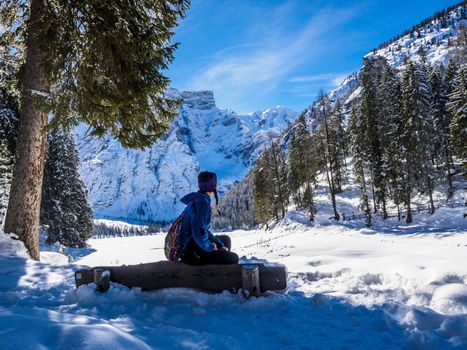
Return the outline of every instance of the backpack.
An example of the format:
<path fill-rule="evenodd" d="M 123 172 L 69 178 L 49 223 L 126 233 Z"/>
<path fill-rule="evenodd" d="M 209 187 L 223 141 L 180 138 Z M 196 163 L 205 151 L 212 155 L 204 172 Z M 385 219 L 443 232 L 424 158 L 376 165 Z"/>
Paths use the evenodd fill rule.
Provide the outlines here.
<path fill-rule="evenodd" d="M 172 262 L 177 262 L 179 259 L 182 252 L 181 242 L 183 211 L 172 224 L 166 236 L 164 249 L 166 258 Z"/>
<path fill-rule="evenodd" d="M 168 260 L 172 262 L 177 262 L 180 258 L 182 254 L 185 250 L 190 240 L 187 241 L 183 247 L 181 246 L 182 224 L 184 213 L 187 211 L 188 205 L 172 224 L 166 236 L 165 240 L 164 249 L 165 255 Z M 188 204 L 193 209 L 194 205 L 194 201 Z"/>

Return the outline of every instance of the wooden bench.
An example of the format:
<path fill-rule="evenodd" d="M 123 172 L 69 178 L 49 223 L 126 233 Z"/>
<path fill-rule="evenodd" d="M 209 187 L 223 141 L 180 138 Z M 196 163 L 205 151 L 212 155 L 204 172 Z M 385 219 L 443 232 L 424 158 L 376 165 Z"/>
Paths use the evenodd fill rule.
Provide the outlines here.
<path fill-rule="evenodd" d="M 216 265 L 194 266 L 166 261 L 141 264 L 138 265 L 110 266 L 97 267 L 89 269 L 82 269 L 75 272 L 75 279 L 76 287 L 86 284 L 95 283 L 98 291 L 105 292 L 109 287 L 111 281 L 130 287 L 139 287 L 146 291 L 165 288 L 190 288 L 212 292 L 221 292 L 225 290 L 237 290 L 242 289 L 247 292 L 247 296 L 253 295 L 257 296 L 267 291 L 282 291 L 286 289 L 287 283 L 287 268 L 283 265 L 246 264 L 230 265 Z"/>

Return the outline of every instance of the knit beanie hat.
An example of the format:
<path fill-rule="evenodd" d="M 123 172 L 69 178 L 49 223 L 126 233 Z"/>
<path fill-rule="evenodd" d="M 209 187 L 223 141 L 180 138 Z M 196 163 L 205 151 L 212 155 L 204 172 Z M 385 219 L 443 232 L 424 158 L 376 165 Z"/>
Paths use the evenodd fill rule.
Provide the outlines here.
<path fill-rule="evenodd" d="M 216 201 L 216 205 L 218 205 L 217 183 L 217 176 L 216 174 L 212 172 L 205 171 L 198 174 L 198 184 L 200 191 L 207 192 L 214 192 Z"/>

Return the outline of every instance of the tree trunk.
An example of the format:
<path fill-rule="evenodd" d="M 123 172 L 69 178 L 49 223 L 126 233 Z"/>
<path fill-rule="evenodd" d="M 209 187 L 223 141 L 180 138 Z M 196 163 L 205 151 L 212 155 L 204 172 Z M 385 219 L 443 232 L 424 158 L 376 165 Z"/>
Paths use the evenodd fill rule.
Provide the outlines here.
<path fill-rule="evenodd" d="M 313 190 L 312 185 L 309 179 L 308 178 L 307 185 L 308 189 L 310 198 L 310 222 L 314 222 L 314 215 L 315 217 L 314 210 L 315 210 L 314 205 Z"/>
<path fill-rule="evenodd" d="M 382 200 L 383 219 L 384 220 L 388 218 L 388 215 L 386 205 L 386 200 L 384 197 Z"/>
<path fill-rule="evenodd" d="M 406 201 L 407 209 L 406 223 L 412 223 L 412 218 L 411 201 L 411 197 L 410 193 L 407 193 Z"/>
<path fill-rule="evenodd" d="M 378 207 L 376 201 L 375 194 L 374 183 L 374 179 L 373 177 L 371 178 L 372 184 L 372 191 L 373 207 L 373 212 L 376 213 L 378 209 Z"/>
<path fill-rule="evenodd" d="M 274 142 L 273 144 L 272 142 L 271 148 L 273 157 L 273 162 L 274 162 L 273 166 L 275 175 L 277 180 L 277 191 L 278 199 L 280 206 L 279 208 L 281 212 L 281 219 L 285 217 L 285 197 L 282 191 L 281 176 L 279 169 L 279 161 Z"/>
<path fill-rule="evenodd" d="M 286 289 L 287 285 L 287 268 L 283 265 L 243 264 L 191 266 L 180 262 L 176 263 L 165 261 L 133 265 L 98 267 L 91 269 L 82 269 L 75 272 L 75 279 L 76 287 L 95 282 L 95 270 L 106 271 L 110 273 L 110 281 L 124 285 L 130 288 L 135 287 L 141 288 L 145 291 L 155 290 L 165 288 L 190 288 L 207 291 L 216 292 L 221 292 L 225 290 L 245 288 L 242 277 L 242 268 L 249 266 L 256 266 L 259 271 L 259 283 L 261 292 L 265 292 L 269 290 L 276 291 L 281 291 Z"/>
<path fill-rule="evenodd" d="M 297 193 L 298 207 L 301 208 L 303 207 L 303 203 L 302 198 L 300 187 L 299 186 Z"/>
<path fill-rule="evenodd" d="M 332 203 L 335 221 L 340 219 L 336 206 L 336 202 L 335 198 L 336 190 L 334 180 L 334 175 L 332 169 L 330 150 L 329 141 L 329 135 L 326 114 L 325 110 L 323 114 L 324 116 L 325 128 L 326 144 L 325 157 L 326 169 L 326 173 L 330 191 Z"/>
<path fill-rule="evenodd" d="M 43 4 L 42 0 L 31 0 L 30 19 L 28 26 L 27 50 L 22 91 L 22 103 L 19 132 L 17 144 L 15 164 L 7 213 L 5 221 L 5 232 L 14 233 L 24 242 L 32 259 L 39 260 L 40 256 L 39 249 L 39 221 L 45 150 L 47 118 L 47 113 L 43 113 L 34 105 L 33 96 L 33 91 L 44 91 L 46 87 L 45 79 L 39 64 L 39 46 L 35 36 L 38 31 L 37 21 L 39 17 L 40 9 Z"/>
<path fill-rule="evenodd" d="M 365 222 L 367 227 L 371 227 L 372 226 L 372 222 L 371 209 L 370 209 L 368 196 L 366 188 L 366 184 L 363 167 L 361 171 L 362 184 L 362 188 L 364 192 L 364 203 L 366 207 L 365 209 L 366 217 Z"/>
<path fill-rule="evenodd" d="M 433 198 L 433 186 L 430 179 L 429 190 L 429 195 L 430 207 L 429 212 L 430 214 L 434 214 L 435 210 Z"/>
<path fill-rule="evenodd" d="M 445 160 L 447 172 L 448 187 L 448 191 L 447 198 L 448 200 L 452 198 L 453 192 L 452 176 L 451 172 L 450 161 L 450 153 L 448 147 L 448 145 L 445 145 L 445 154 L 446 160 Z"/>

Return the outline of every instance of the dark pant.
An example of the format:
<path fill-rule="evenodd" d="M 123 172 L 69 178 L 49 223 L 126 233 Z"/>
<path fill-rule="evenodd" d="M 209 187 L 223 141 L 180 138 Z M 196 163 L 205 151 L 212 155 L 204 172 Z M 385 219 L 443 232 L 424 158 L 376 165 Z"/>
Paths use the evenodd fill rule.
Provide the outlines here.
<path fill-rule="evenodd" d="M 197 245 L 193 238 L 191 238 L 185 251 L 182 257 L 181 256 L 181 261 L 187 264 L 196 266 L 213 264 L 218 265 L 237 264 L 239 260 L 238 255 L 230 251 L 231 245 L 231 240 L 229 236 L 223 235 L 216 236 L 221 240 L 225 247 L 229 249 L 229 251 L 221 250 L 217 250 L 210 252 L 206 252 Z"/>

